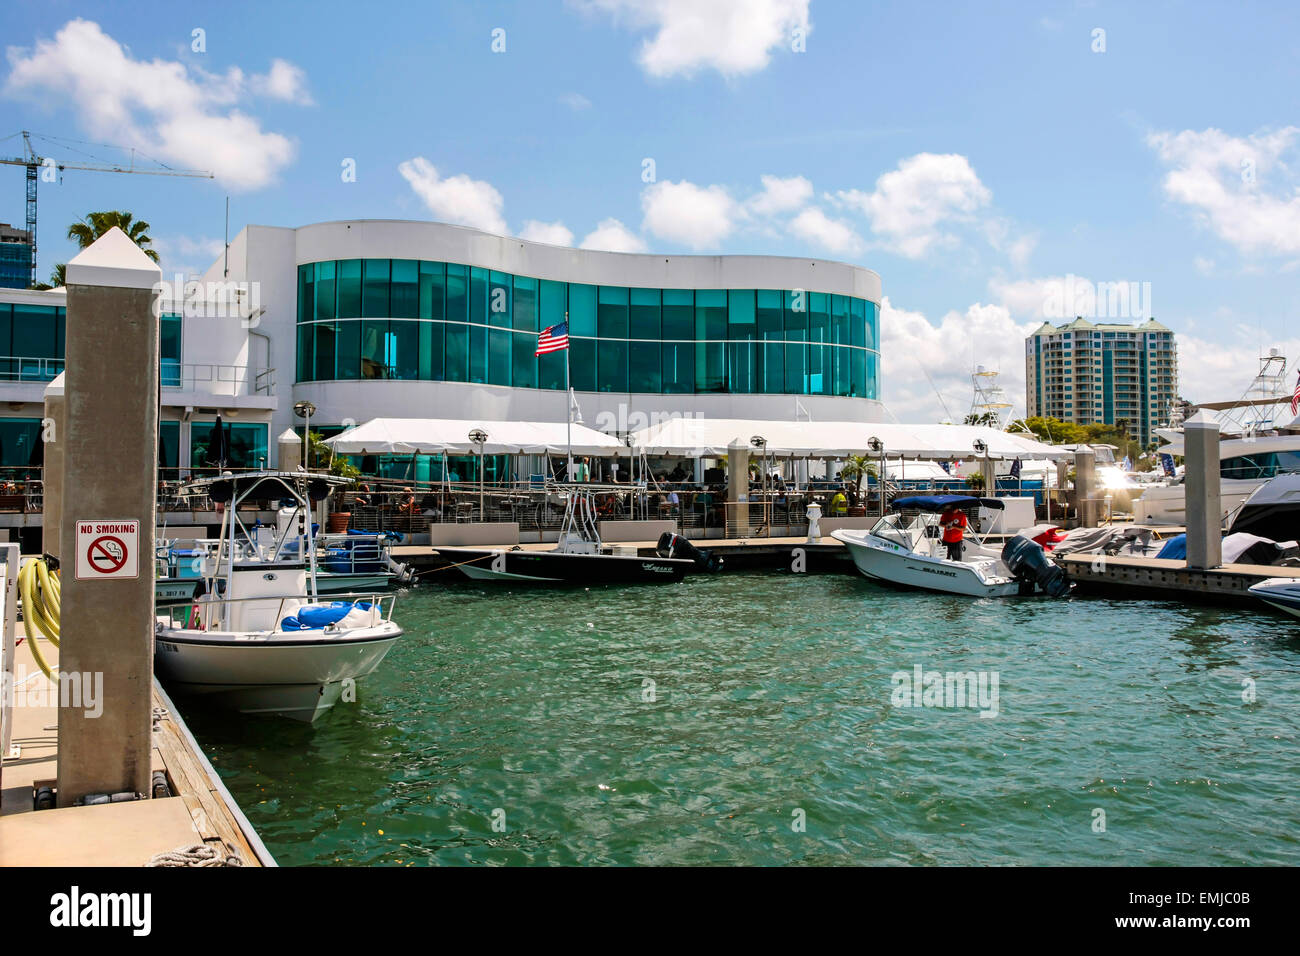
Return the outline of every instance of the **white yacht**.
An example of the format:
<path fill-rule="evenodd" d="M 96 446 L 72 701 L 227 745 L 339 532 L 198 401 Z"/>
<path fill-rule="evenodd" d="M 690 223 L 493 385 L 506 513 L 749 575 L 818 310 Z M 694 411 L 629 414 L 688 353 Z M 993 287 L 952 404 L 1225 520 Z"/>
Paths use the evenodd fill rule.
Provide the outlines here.
<path fill-rule="evenodd" d="M 1249 593 L 1273 607 L 1300 617 L 1300 579 L 1292 578 L 1271 578 L 1257 583 L 1249 588 Z"/>
<path fill-rule="evenodd" d="M 892 513 L 884 515 L 869 531 L 838 529 L 831 536 L 845 544 L 858 570 L 868 578 L 903 586 L 975 597 L 999 597 L 1033 593 L 1036 587 L 1056 597 L 1067 593 L 1070 586 L 1063 572 L 1047 560 L 1041 547 L 1023 536 L 1014 536 L 1002 550 L 989 549 L 971 529 L 966 532 L 960 561 L 949 559 L 939 531 L 939 515 L 950 506 L 999 510 L 1004 506 L 999 499 L 952 495 L 900 497 L 890 504 Z M 916 512 L 912 519 L 903 512 Z"/>
<path fill-rule="evenodd" d="M 247 714 L 277 714 L 311 722 L 333 707 L 355 680 L 372 672 L 404 632 L 392 619 L 393 595 L 352 594 L 325 603 L 318 598 L 316 550 L 309 520 L 300 551 L 306 561 L 266 561 L 243 547 L 254 538 L 239 518 L 239 505 L 246 500 L 291 499 L 302 512 L 309 515 L 312 502 L 322 500 L 341 480 L 297 472 L 261 472 L 201 480 L 193 485 L 224 506 L 219 547 L 205 557 L 197 595 L 190 605 L 169 608 L 157 616 L 155 666 L 164 681 L 182 692 L 201 695 Z"/>
<path fill-rule="evenodd" d="M 1276 348 L 1260 358 L 1260 370 L 1241 397 L 1234 401 L 1211 403 L 1199 406 L 1216 420 L 1220 427 L 1220 493 L 1223 519 L 1228 519 L 1266 482 L 1279 475 L 1300 473 L 1300 420 L 1291 409 L 1292 393 L 1287 380 L 1287 360 Z M 1185 525 L 1185 499 L 1183 481 L 1177 480 L 1165 486 L 1148 488 L 1134 504 L 1134 521 L 1150 525 Z M 1159 428 L 1155 433 L 1167 442 L 1157 452 L 1178 456 L 1184 455 L 1182 428 Z"/>

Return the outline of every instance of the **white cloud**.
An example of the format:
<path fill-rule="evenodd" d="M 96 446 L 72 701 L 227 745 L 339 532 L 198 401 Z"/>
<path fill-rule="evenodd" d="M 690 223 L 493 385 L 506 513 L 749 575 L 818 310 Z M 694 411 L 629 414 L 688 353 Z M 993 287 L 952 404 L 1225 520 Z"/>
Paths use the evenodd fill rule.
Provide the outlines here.
<path fill-rule="evenodd" d="M 550 223 L 533 220 L 526 220 L 519 234 L 520 238 L 530 241 L 562 246 L 573 246 L 574 234 L 560 221 Z"/>
<path fill-rule="evenodd" d="M 780 213 L 791 212 L 804 206 L 813 197 L 813 185 L 808 179 L 800 175 L 784 178 L 766 174 L 761 176 L 763 189 L 745 202 L 746 209 L 760 216 L 769 216 Z"/>
<path fill-rule="evenodd" d="M 662 181 L 648 187 L 642 193 L 643 230 L 657 237 L 699 249 L 714 247 L 733 232 L 739 212 L 737 204 L 723 187 L 715 185 L 704 187 L 685 181 L 680 182 Z"/>
<path fill-rule="evenodd" d="M 989 289 L 994 298 L 1016 315 L 1059 323 L 1078 317 L 1099 322 L 1138 323 L 1154 316 L 1152 283 L 1126 279 L 1095 281 L 1071 274 L 1065 276 L 1033 278 L 1008 282 L 998 278 L 989 280 Z"/>
<path fill-rule="evenodd" d="M 469 226 L 500 235 L 509 233 L 503 213 L 504 199 L 492 184 L 480 180 L 474 180 L 463 174 L 447 177 L 440 176 L 436 168 L 424 157 L 416 157 L 399 164 L 399 171 L 435 217 L 448 222 Z"/>
<path fill-rule="evenodd" d="M 1194 266 L 1199 273 L 1206 276 L 1213 275 L 1215 270 L 1215 261 L 1209 258 L 1200 256 L 1195 256 L 1193 260 Z"/>
<path fill-rule="evenodd" d="M 648 251 L 645 242 L 616 218 L 607 218 L 598 223 L 596 228 L 581 241 L 580 248 L 584 249 L 634 253 Z"/>
<path fill-rule="evenodd" d="M 568 107 L 575 112 L 585 110 L 591 107 L 592 103 L 588 98 L 581 94 L 576 92 L 568 92 L 559 97 L 559 102 Z"/>
<path fill-rule="evenodd" d="M 177 235 L 154 237 L 152 245 L 159 255 L 164 280 L 169 281 L 178 272 L 186 276 L 204 273 L 224 251 L 224 241 L 218 237 Z"/>
<path fill-rule="evenodd" d="M 809 207 L 793 218 L 789 224 L 789 229 L 792 234 L 817 245 L 836 255 L 849 255 L 858 252 L 862 247 L 862 241 L 851 226 L 840 220 L 831 219 L 819 207 Z"/>
<path fill-rule="evenodd" d="M 895 308 L 887 295 L 882 299 L 880 320 L 883 402 L 899 421 L 917 423 L 942 420 L 948 417 L 959 423 L 969 411 L 973 392 L 969 376 L 977 364 L 1000 371 L 999 383 L 1011 398 L 1017 415 L 1025 414 L 1024 339 L 1039 323 L 1017 323 L 1005 306 L 975 303 L 964 312 L 948 311 L 936 325 L 922 313 Z"/>
<path fill-rule="evenodd" d="M 294 158 L 294 145 L 285 135 L 263 130 L 259 121 L 235 107 L 246 94 L 262 93 L 305 101 L 303 73 L 287 61 L 276 60 L 268 74 L 248 81 L 237 67 L 217 76 L 170 60 L 138 60 L 94 22 L 76 18 L 63 26 L 52 40 L 39 40 L 32 49 L 10 47 L 7 52 L 11 70 L 5 84 L 5 94 L 26 99 L 55 97 L 66 101 L 76 110 L 83 126 L 95 137 L 129 142 L 144 153 L 179 166 L 211 170 L 223 184 L 233 189 L 255 189 L 269 184 Z"/>
<path fill-rule="evenodd" d="M 920 258 L 936 247 L 955 244 L 956 239 L 941 228 L 947 222 L 969 220 L 976 211 L 991 202 L 992 194 L 979 179 L 966 157 L 961 155 L 921 153 L 901 161 L 898 168 L 879 177 L 872 193 L 855 190 L 837 192 L 836 199 L 862 212 L 870 220 L 872 231 L 881 237 L 889 249 L 908 258 Z"/>
<path fill-rule="evenodd" d="M 729 78 L 766 69 L 775 49 L 792 49 L 794 30 L 801 30 L 805 38 L 811 30 L 808 13 L 810 0 L 574 0 L 575 5 L 588 11 L 604 12 L 638 30 L 651 29 L 655 34 L 643 42 L 637 58 L 643 70 L 653 77 L 692 76 L 701 69 L 712 69 Z"/>
<path fill-rule="evenodd" d="M 276 58 L 272 63 L 271 69 L 265 75 L 254 75 L 250 80 L 250 88 L 256 93 L 272 98 L 303 105 L 315 105 L 306 87 L 306 74 L 301 68 L 288 61 Z"/>
<path fill-rule="evenodd" d="M 1300 251 L 1300 182 L 1283 158 L 1295 153 L 1300 127 L 1290 126 L 1277 130 L 1238 138 L 1212 128 L 1202 131 L 1152 132 L 1146 140 L 1169 169 L 1162 184 L 1167 197 L 1192 209 L 1200 220 L 1218 236 L 1247 255 L 1293 255 Z"/>

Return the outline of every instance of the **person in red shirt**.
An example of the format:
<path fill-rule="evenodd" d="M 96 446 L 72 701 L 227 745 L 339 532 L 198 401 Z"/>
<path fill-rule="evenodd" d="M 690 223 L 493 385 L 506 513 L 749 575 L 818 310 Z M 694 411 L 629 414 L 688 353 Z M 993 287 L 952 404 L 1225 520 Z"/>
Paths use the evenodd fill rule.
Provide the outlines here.
<path fill-rule="evenodd" d="M 940 514 L 939 524 L 942 529 L 942 541 L 947 546 L 948 560 L 961 561 L 964 531 L 968 523 L 965 513 L 954 504 L 949 503 Z"/>

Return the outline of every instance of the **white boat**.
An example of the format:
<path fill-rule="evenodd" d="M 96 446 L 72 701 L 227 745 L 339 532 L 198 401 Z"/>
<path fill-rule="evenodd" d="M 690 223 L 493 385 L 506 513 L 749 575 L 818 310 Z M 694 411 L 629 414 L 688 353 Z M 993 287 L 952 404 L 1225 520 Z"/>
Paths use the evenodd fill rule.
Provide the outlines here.
<path fill-rule="evenodd" d="M 1300 434 L 1295 434 L 1300 422 L 1291 407 L 1292 390 L 1288 383 L 1286 358 L 1276 348 L 1260 358 L 1260 369 L 1242 396 L 1235 401 L 1208 403 L 1197 407 L 1218 424 L 1220 429 L 1220 495 L 1223 518 L 1227 518 L 1268 481 L 1276 476 L 1300 472 Z M 1134 520 L 1152 525 L 1185 525 L 1185 487 L 1180 481 L 1166 486 L 1147 489 L 1135 503 Z M 1157 449 L 1160 454 L 1184 455 L 1182 428 L 1158 428 L 1155 433 L 1168 443 Z"/>
<path fill-rule="evenodd" d="M 1224 438 L 1219 445 L 1221 518 L 1225 519 L 1239 508 L 1271 478 L 1300 471 L 1300 435 L 1282 434 L 1240 438 Z M 1134 503 L 1134 521 L 1142 525 L 1185 525 L 1185 485 L 1180 482 L 1147 488 Z M 1161 448 L 1162 453 L 1182 455 L 1183 449 L 1180 435 L 1177 440 Z"/>
<path fill-rule="evenodd" d="M 969 529 L 964 537 L 960 562 L 947 557 L 947 546 L 940 540 L 939 516 L 946 507 L 1000 509 L 1003 503 L 997 499 L 952 495 L 902 497 L 891 503 L 892 513 L 884 515 L 869 531 L 838 529 L 831 536 L 845 544 L 858 570 L 868 578 L 908 587 L 975 597 L 999 597 L 1032 593 L 1037 582 L 1049 593 L 1069 590 L 1063 573 L 1044 558 L 1042 548 L 1025 538 L 1017 537 L 999 551 L 985 546 L 977 534 Z M 1036 562 L 1032 551 L 1038 549 Z"/>
<path fill-rule="evenodd" d="M 1270 578 L 1249 587 L 1249 593 L 1274 607 L 1300 617 L 1300 579 L 1292 578 Z"/>
<path fill-rule="evenodd" d="M 194 484 L 224 506 L 220 546 L 205 558 L 197 596 L 191 605 L 169 608 L 157 617 L 155 667 L 163 680 L 178 691 L 203 696 L 247 714 L 277 714 L 311 722 L 330 709 L 362 678 L 373 671 L 404 632 L 392 619 L 393 595 L 353 594 L 322 603 L 317 586 L 316 551 L 309 522 L 301 551 L 307 562 L 265 561 L 257 554 L 246 554 L 240 543 L 254 540 L 239 518 L 239 504 L 247 499 L 290 498 L 305 512 L 340 481 L 301 473 L 260 472 L 205 480 Z"/>

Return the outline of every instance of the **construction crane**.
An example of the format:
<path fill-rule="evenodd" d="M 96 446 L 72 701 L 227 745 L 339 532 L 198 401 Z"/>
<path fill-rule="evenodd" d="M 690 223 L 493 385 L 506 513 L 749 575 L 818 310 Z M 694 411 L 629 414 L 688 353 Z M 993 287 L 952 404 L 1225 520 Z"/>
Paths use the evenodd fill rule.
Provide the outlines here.
<path fill-rule="evenodd" d="M 26 170 L 26 230 L 30 235 L 31 257 L 31 285 L 36 284 L 37 254 L 36 244 L 37 216 L 37 189 L 41 168 L 55 168 L 60 174 L 64 169 L 213 179 L 214 173 L 200 170 L 142 169 L 135 167 L 136 150 L 132 149 L 130 162 L 125 165 L 118 163 L 64 163 L 39 155 L 32 146 L 30 132 L 23 129 L 24 154 L 21 158 L 0 156 L 0 164 L 24 166 Z M 61 145 L 72 152 L 81 152 L 68 144 L 47 136 L 39 137 Z M 124 148 L 109 146 L 105 144 L 82 144 L 107 148 Z"/>

